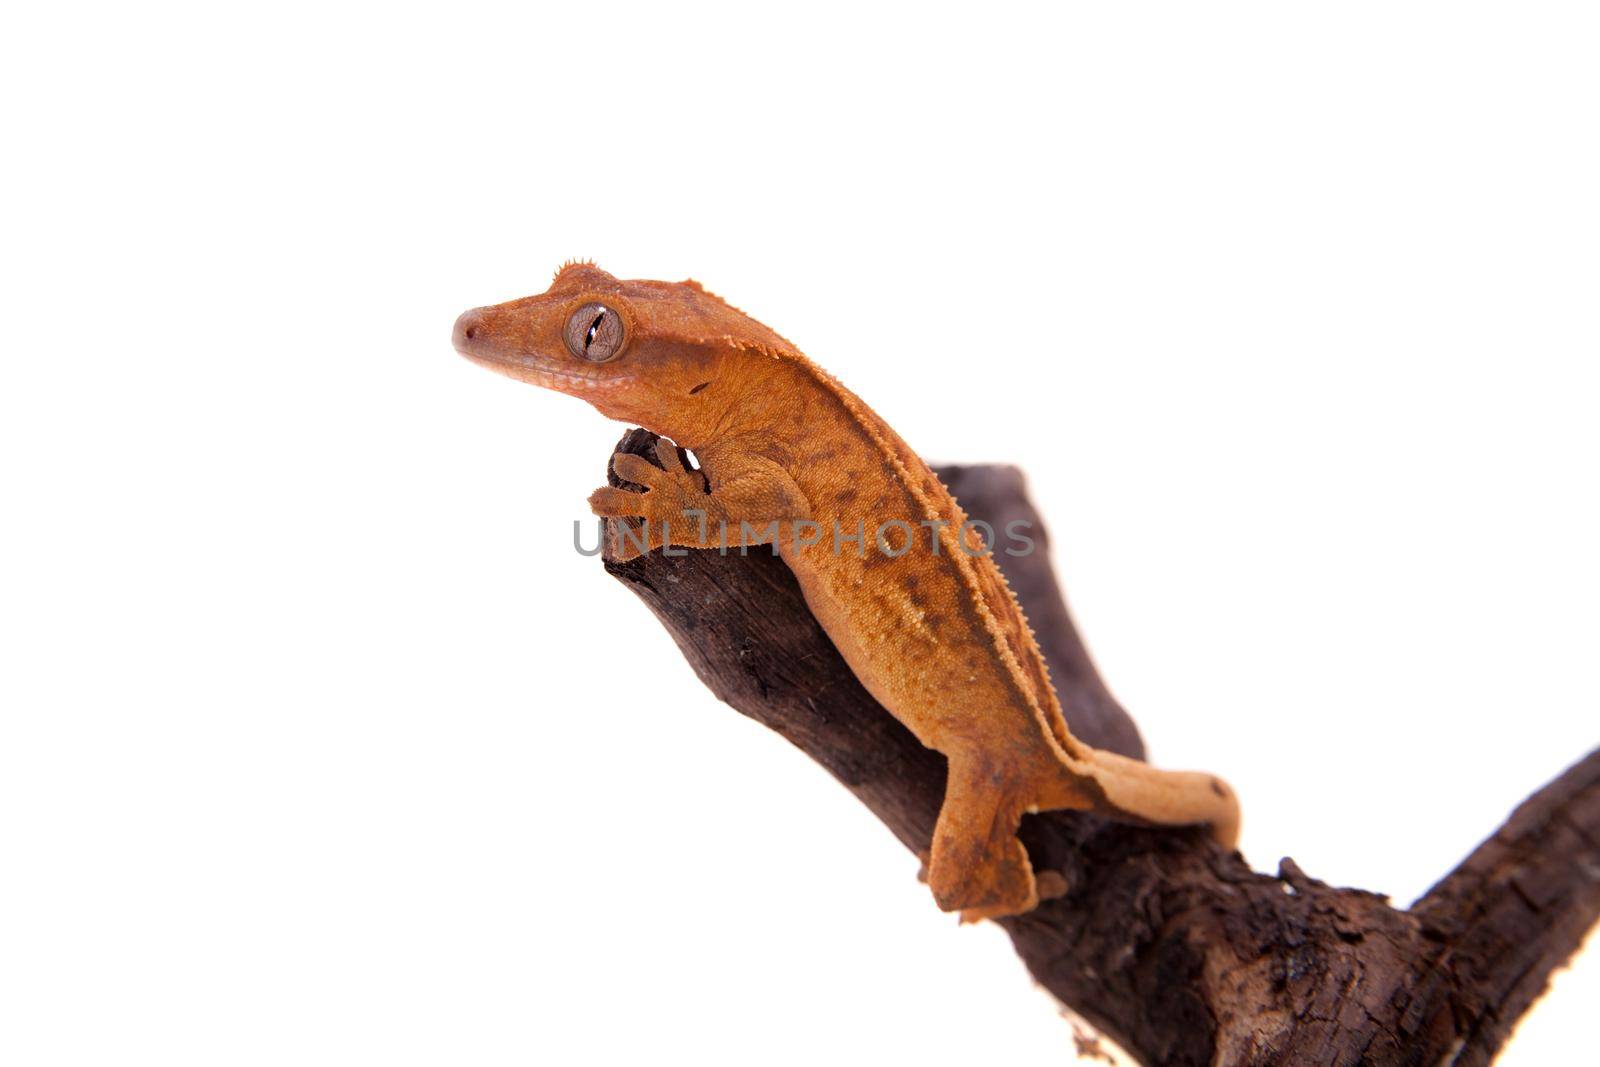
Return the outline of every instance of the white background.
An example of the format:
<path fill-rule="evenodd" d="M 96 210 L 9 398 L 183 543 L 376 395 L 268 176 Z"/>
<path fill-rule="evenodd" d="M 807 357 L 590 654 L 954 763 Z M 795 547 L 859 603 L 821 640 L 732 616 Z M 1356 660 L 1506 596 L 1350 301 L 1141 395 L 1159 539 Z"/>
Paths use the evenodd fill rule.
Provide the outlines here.
<path fill-rule="evenodd" d="M 992 927 L 962 928 L 934 909 L 908 855 L 820 769 L 710 697 L 636 600 L 568 546 L 619 430 L 583 405 L 484 373 L 450 351 L 450 322 L 463 308 L 541 291 L 561 260 L 579 255 L 625 277 L 698 278 L 794 340 L 858 391 L 933 460 L 1026 460 L 1076 613 L 1113 688 L 1135 713 L 1157 762 L 1224 773 L 1245 801 L 1244 852 L 1263 870 L 1290 853 L 1313 875 L 1413 899 L 1535 788 L 1600 740 L 1597 446 L 1600 28 L 1588 4 L 907 6 L 903 8 L 608 6 L 84 5 L 11 14 L 0 51 L 5 106 L 3 476 L 0 780 L 0 1059 L 9 1064 L 1066 1062 L 1071 1033 Z M 1504 1064 L 1567 1062 L 1590 1042 L 1600 963 L 1591 950 L 1531 1015 Z"/>

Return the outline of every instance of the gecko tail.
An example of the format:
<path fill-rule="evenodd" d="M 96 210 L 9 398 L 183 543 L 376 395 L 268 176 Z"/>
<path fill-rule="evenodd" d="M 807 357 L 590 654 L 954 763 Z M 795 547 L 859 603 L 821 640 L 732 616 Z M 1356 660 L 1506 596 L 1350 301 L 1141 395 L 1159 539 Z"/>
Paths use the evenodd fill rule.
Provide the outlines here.
<path fill-rule="evenodd" d="M 1092 808 L 1111 818 L 1156 825 L 1208 825 L 1213 837 L 1226 848 L 1236 848 L 1241 822 L 1240 804 L 1232 788 L 1223 779 L 1207 773 L 1165 770 L 1115 753 L 1081 746 L 1070 761 L 1068 775 L 1075 779 L 1080 796 L 1083 789 L 1083 777 L 1092 780 L 1101 796 Z"/>

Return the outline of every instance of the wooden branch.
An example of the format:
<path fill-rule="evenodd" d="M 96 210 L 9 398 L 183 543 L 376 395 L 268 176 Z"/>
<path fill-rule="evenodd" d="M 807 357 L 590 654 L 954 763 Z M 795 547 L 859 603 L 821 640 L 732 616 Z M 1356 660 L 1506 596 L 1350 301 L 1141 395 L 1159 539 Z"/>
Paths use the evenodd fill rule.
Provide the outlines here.
<path fill-rule="evenodd" d="M 1463 1029 L 1458 1065 L 1487 1064 L 1522 1015 L 1543 992 L 1551 972 L 1563 965 L 1600 915 L 1600 750 L 1594 752 L 1523 803 L 1503 826 L 1411 908 L 1429 942 L 1450 946 L 1444 964 L 1455 987 L 1452 997 L 1472 1023 Z"/>
<path fill-rule="evenodd" d="M 1409 911 L 1394 908 L 1380 895 L 1319 883 L 1286 858 L 1275 877 L 1256 873 L 1197 830 L 1144 830 L 1069 812 L 1027 817 L 1021 833 L 1036 869 L 1061 895 L 1002 925 L 1038 982 L 1149 1065 L 1476 1065 L 1488 1063 L 1515 1023 L 1600 915 L 1600 754 L 1598 750 L 1525 803 L 1511 820 Z M 606 562 L 607 570 L 643 598 L 715 695 L 783 735 L 840 780 L 913 852 L 926 850 L 944 790 L 944 758 L 922 746 L 862 689 L 809 612 L 787 567 L 763 548 L 745 555 L 699 552 Z M 1046 652 L 1072 731 L 1092 744 L 1140 757 L 1143 749 L 1131 720 L 1106 691 L 1072 625 L 1044 552 L 1001 561 Z M 958 467 L 939 471 L 971 515 L 1000 527 L 1024 516 L 1043 532 L 1014 467 Z M 654 436 L 632 430 L 618 448 L 649 457 Z"/>

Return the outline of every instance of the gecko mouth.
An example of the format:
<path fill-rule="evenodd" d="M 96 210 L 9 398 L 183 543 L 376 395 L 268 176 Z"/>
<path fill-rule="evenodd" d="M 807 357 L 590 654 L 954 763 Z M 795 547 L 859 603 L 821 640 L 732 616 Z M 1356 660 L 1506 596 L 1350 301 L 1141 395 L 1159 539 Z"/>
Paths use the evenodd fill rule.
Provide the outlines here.
<path fill-rule="evenodd" d="M 605 390 L 634 380 L 632 375 L 601 375 L 598 366 L 592 374 L 549 366 L 535 357 L 507 356 L 481 351 L 469 351 L 458 347 L 462 355 L 484 367 L 531 384 L 568 391 Z"/>

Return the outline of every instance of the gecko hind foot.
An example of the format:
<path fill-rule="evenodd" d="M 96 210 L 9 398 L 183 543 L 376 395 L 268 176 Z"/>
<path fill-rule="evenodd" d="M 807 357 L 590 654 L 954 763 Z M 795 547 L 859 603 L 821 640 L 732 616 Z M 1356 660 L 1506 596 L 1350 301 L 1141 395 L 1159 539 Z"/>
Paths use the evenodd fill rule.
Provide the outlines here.
<path fill-rule="evenodd" d="M 927 880 L 941 910 L 960 911 L 963 923 L 1014 915 L 1031 910 L 1039 900 L 1030 860 L 1016 835 L 1023 808 L 996 787 L 1007 778 L 982 761 L 951 760 L 946 792 L 933 838 Z"/>

